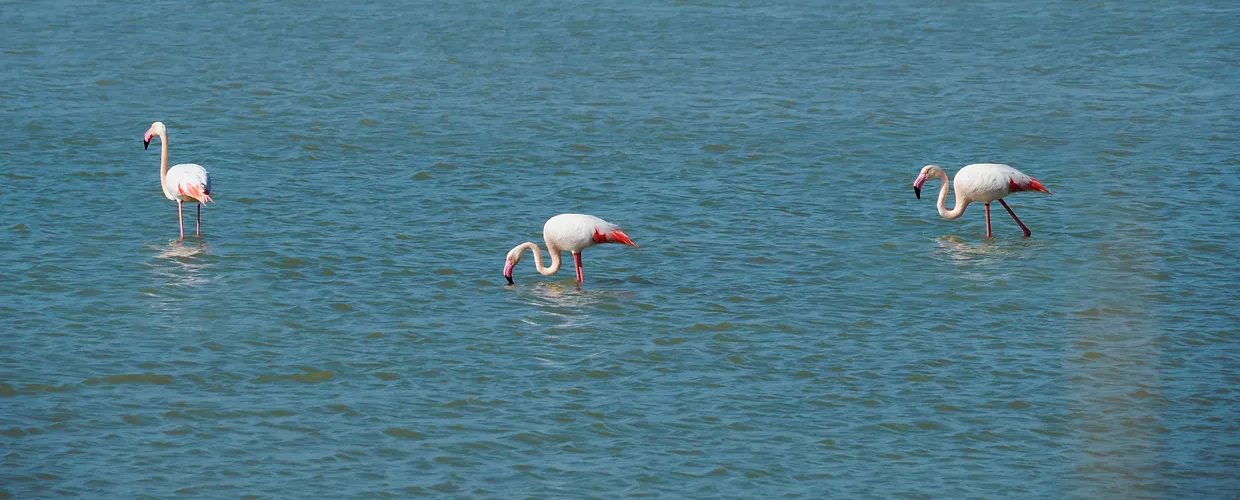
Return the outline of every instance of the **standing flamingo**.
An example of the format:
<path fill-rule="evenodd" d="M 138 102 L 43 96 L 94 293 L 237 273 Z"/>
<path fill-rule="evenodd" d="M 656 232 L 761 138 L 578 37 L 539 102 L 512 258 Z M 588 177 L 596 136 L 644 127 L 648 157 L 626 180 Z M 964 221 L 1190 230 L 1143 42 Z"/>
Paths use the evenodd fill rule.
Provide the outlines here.
<path fill-rule="evenodd" d="M 601 243 L 614 243 L 623 244 L 639 248 L 626 234 L 614 225 L 594 216 L 577 214 L 561 214 L 551 218 L 544 224 L 543 235 L 551 261 L 551 267 L 543 267 L 540 248 L 534 242 L 528 242 L 518 245 L 508 252 L 503 273 L 509 284 L 513 284 L 512 271 L 527 248 L 532 249 L 537 271 L 546 277 L 558 273 L 562 263 L 561 252 L 566 250 L 572 252 L 576 269 L 576 279 L 578 283 L 584 283 L 581 251 Z"/>
<path fill-rule="evenodd" d="M 209 173 L 201 166 L 196 164 L 178 164 L 169 169 L 168 164 L 168 143 L 166 127 L 163 123 L 156 121 L 144 134 L 144 149 L 147 149 L 153 136 L 158 136 L 161 140 L 161 156 L 160 173 L 162 189 L 166 197 L 178 203 L 178 221 L 180 228 L 181 239 L 184 239 L 182 202 L 198 202 L 196 224 L 196 236 L 200 234 L 202 203 L 214 201 L 211 197 L 211 181 Z"/>
<path fill-rule="evenodd" d="M 1031 236 L 1031 232 L 1002 199 L 1013 192 L 1026 191 L 1035 191 L 1051 194 L 1038 180 L 1024 174 L 1011 166 L 1003 164 L 984 163 L 967 165 L 958 171 L 954 181 L 956 192 L 955 209 L 948 210 L 945 204 L 950 184 L 947 174 L 937 165 L 928 165 L 923 168 L 913 184 L 916 197 L 920 199 L 921 188 L 928 179 L 935 177 L 940 178 L 943 183 L 938 199 L 937 208 L 941 217 L 951 220 L 961 217 L 970 202 L 984 202 L 986 209 L 986 237 L 991 238 L 990 202 L 998 200 L 1022 229 L 1025 237 Z"/>

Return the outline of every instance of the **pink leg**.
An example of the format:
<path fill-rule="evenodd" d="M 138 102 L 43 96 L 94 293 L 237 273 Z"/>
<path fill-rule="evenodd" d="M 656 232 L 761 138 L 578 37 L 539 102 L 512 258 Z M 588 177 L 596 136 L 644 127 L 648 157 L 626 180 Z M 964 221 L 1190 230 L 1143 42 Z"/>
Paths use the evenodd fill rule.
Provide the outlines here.
<path fill-rule="evenodd" d="M 180 235 L 181 239 L 184 239 L 184 235 L 183 222 L 182 218 L 183 216 L 182 207 L 182 203 L 178 201 L 178 222 L 180 229 Z"/>
<path fill-rule="evenodd" d="M 1024 234 L 1024 237 L 1031 237 L 1031 232 L 1016 215 L 1004 201 L 1001 198 L 999 201 L 1017 223 L 1021 228 Z"/>
<path fill-rule="evenodd" d="M 575 264 L 576 272 L 576 278 L 578 283 L 584 283 L 584 276 L 582 260 L 582 254 L 578 252 L 574 252 L 573 255 Z"/>
<path fill-rule="evenodd" d="M 200 234 L 200 227 L 201 221 L 200 223 L 201 215 L 201 202 L 197 206 L 196 230 L 196 236 Z"/>
<path fill-rule="evenodd" d="M 991 228 L 990 207 L 990 203 L 985 203 L 986 227 L 986 237 L 991 239 L 992 235 Z"/>

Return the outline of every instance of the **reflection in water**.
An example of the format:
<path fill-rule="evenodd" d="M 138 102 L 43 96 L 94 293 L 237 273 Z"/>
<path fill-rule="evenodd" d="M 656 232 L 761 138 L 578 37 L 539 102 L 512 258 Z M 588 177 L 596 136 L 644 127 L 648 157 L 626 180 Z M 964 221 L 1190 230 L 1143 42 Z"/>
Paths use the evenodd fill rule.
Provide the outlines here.
<path fill-rule="evenodd" d="M 583 291 L 579 285 L 575 283 L 571 286 L 560 283 L 549 283 L 539 282 L 531 290 L 534 297 L 524 300 L 527 304 L 539 307 L 541 315 L 550 316 L 554 326 L 561 328 L 572 328 L 586 325 L 591 322 L 591 315 L 582 311 L 598 303 L 601 297 L 597 294 Z M 537 325 L 547 325 L 548 321 L 544 319 L 525 318 L 526 323 Z"/>
<path fill-rule="evenodd" d="M 939 256 L 945 256 L 953 261 L 980 260 L 1005 260 L 1013 258 L 1026 258 L 1034 255 L 1039 242 L 1032 240 L 1024 239 L 1015 241 L 987 239 L 976 242 L 970 242 L 955 236 L 944 236 L 937 239 L 938 248 L 934 255 Z"/>
<path fill-rule="evenodd" d="M 155 287 L 143 289 L 144 295 L 155 300 L 149 303 L 157 312 L 176 318 L 183 318 L 188 312 L 187 307 L 193 307 L 191 301 L 186 301 L 187 293 L 211 282 L 206 273 L 211 264 L 205 257 L 209 256 L 207 245 L 201 242 L 189 243 L 174 240 L 164 245 L 151 245 L 149 249 L 160 252 L 147 266 L 153 271 Z"/>
<path fill-rule="evenodd" d="M 628 297 L 634 297 L 634 293 L 603 290 L 594 290 L 584 289 L 575 282 L 571 285 L 560 282 L 539 282 L 530 289 L 532 296 L 522 295 L 518 300 L 528 305 L 538 307 L 539 314 L 523 319 L 526 324 L 552 326 L 559 328 L 572 328 L 592 324 L 594 316 L 590 311 L 595 310 L 600 303 Z M 550 317 L 552 321 L 547 321 L 545 317 Z"/>
<path fill-rule="evenodd" d="M 202 242 L 194 243 L 174 240 L 168 244 L 154 248 L 162 252 L 156 257 L 171 265 L 165 265 L 158 263 L 152 265 L 156 275 L 164 279 L 168 285 L 179 286 L 194 286 L 208 283 L 209 279 L 204 275 L 210 264 L 201 258 L 208 255 L 208 245 Z"/>
<path fill-rule="evenodd" d="M 543 301 L 533 301 L 529 304 L 544 306 L 549 304 L 554 307 L 575 308 L 592 308 L 601 302 L 619 299 L 634 298 L 636 294 L 628 291 L 584 289 L 576 283 L 570 286 L 560 283 L 537 283 L 532 290 L 534 295 Z"/>
<path fill-rule="evenodd" d="M 948 259 L 957 261 L 968 260 L 974 260 L 995 254 L 999 251 L 1000 247 L 996 245 L 990 240 L 984 240 L 980 242 L 971 243 L 961 238 L 954 236 L 944 236 L 937 239 L 938 249 L 935 253 L 936 256 L 946 256 Z"/>
<path fill-rule="evenodd" d="M 536 305 L 545 305 L 549 303 L 557 307 L 586 307 L 598 302 L 597 298 L 581 289 L 580 285 L 575 283 L 570 286 L 560 283 L 553 283 L 541 282 L 535 284 L 532 291 L 535 296 L 543 300 L 531 302 Z"/>
<path fill-rule="evenodd" d="M 522 319 L 528 324 L 549 327 L 545 332 L 550 340 L 562 347 L 569 346 L 575 349 L 585 349 L 589 345 L 574 343 L 572 335 L 563 336 L 559 333 L 587 328 L 594 324 L 596 315 L 592 313 L 601 302 L 618 296 L 613 292 L 590 290 L 583 290 L 581 286 L 574 281 L 570 286 L 563 283 L 536 283 L 531 290 L 535 298 L 526 302 L 537 307 L 542 317 L 533 316 Z M 567 354 L 560 348 L 548 343 L 548 350 L 535 356 L 538 361 L 546 365 L 569 369 L 594 362 L 595 358 L 605 355 L 609 351 L 603 350 L 583 355 Z"/>
<path fill-rule="evenodd" d="M 205 243 L 195 243 L 187 244 L 183 241 L 173 240 L 167 245 L 160 248 L 164 251 L 157 257 L 162 259 L 177 258 L 190 258 L 205 252 L 208 247 Z"/>
<path fill-rule="evenodd" d="M 978 281 L 990 281 L 1003 278 L 1018 270 L 1019 266 L 1018 262 L 1035 255 L 1036 251 L 1032 241 L 1026 240 L 997 242 L 993 238 L 971 243 L 957 236 L 943 236 L 936 240 L 938 247 L 933 254 L 937 260 L 954 263 L 961 268 L 962 273 L 956 274 L 960 278 Z"/>

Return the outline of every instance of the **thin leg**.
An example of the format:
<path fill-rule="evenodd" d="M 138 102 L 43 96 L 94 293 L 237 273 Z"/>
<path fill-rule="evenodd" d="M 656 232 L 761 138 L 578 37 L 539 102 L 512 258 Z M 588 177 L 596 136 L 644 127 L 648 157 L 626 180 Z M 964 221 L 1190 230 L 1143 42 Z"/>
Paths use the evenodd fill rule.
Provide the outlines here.
<path fill-rule="evenodd" d="M 990 207 L 990 203 L 985 203 L 986 227 L 986 237 L 991 239 L 992 235 L 991 226 Z"/>
<path fill-rule="evenodd" d="M 177 200 L 176 205 L 176 225 L 181 227 L 181 239 L 185 239 L 185 222 L 181 222 L 181 202 Z"/>
<path fill-rule="evenodd" d="M 1024 237 L 1031 237 L 1031 232 L 1016 215 L 1004 201 L 1001 198 L 999 201 L 1017 223 L 1021 228 L 1024 234 Z"/>
<path fill-rule="evenodd" d="M 197 206 L 196 230 L 196 236 L 200 236 L 200 229 L 201 221 L 200 223 L 201 215 L 201 202 Z"/>
<path fill-rule="evenodd" d="M 576 272 L 576 278 L 578 283 L 584 283 L 584 276 L 583 267 L 582 254 L 578 252 L 574 252 L 573 255 L 575 264 Z"/>

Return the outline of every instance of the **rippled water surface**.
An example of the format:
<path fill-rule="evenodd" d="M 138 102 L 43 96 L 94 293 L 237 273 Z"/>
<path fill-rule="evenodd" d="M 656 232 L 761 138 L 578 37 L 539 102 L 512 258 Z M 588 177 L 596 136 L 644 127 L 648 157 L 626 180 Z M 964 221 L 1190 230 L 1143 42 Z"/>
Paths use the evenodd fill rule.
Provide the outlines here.
<path fill-rule="evenodd" d="M 1235 498 L 1240 492 L 1240 200 L 1240 7 L 1230 2 L 840 2 L 786 5 L 742 2 L 253 2 L 7 2 L 0 13 L 0 455 L 0 497 L 283 497 L 448 494 L 493 497 L 661 496 Z M 935 214 L 933 181 L 920 201 L 909 187 L 921 166 L 935 162 L 951 172 L 975 162 L 1006 162 L 1041 180 L 1055 195 L 1018 193 L 1009 202 L 1034 233 L 1028 240 L 996 204 L 994 239 L 986 239 L 981 205 L 952 222 Z M 500 276 L 507 249 L 540 236 L 545 219 L 564 212 L 595 214 L 619 225 L 643 248 L 604 245 L 585 252 L 586 285 L 575 287 L 572 272 L 540 277 L 527 257 L 509 287 Z M 176 209 L 159 191 L 158 152 L 141 148 L 141 134 L 157 119 L 169 126 L 172 163 L 201 163 L 213 174 L 216 202 L 204 210 L 205 235 L 177 241 Z"/>

